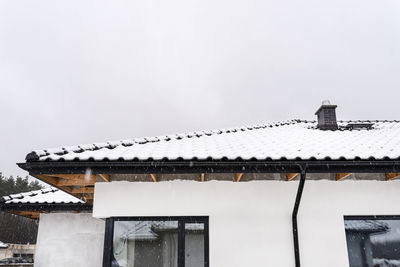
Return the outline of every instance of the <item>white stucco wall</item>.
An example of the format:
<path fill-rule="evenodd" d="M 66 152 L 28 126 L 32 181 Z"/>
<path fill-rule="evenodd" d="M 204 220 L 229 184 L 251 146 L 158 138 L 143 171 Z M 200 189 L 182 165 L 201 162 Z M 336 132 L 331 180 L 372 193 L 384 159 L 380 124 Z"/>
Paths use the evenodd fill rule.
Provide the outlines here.
<path fill-rule="evenodd" d="M 98 267 L 102 266 L 104 235 L 104 220 L 94 219 L 90 213 L 52 213 L 50 214 L 41 214 L 40 219 L 37 241 L 37 247 L 35 257 L 35 267 L 51 267 L 55 266 L 60 267 L 93 267 Z"/>
<path fill-rule="evenodd" d="M 124 182 L 96 183 L 93 216 L 100 218 L 115 216 L 173 216 L 208 215 L 210 219 L 210 265 L 217 267 L 269 266 L 294 267 L 294 259 L 291 218 L 298 182 L 268 181 L 256 181 L 239 183 L 218 181 L 203 182 L 187 181 L 173 181 L 154 183 Z M 299 234 L 302 266 L 313 267 L 348 267 L 348 260 L 343 215 L 383 215 L 400 214 L 400 181 L 387 182 L 379 181 L 320 181 L 306 181 L 302 202 L 299 211 Z"/>

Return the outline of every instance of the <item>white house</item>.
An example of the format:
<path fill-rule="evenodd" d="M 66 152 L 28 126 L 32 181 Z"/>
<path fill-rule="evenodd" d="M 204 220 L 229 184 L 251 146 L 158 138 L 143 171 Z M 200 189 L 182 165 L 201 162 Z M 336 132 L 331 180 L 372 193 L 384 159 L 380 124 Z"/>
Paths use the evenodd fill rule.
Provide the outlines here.
<path fill-rule="evenodd" d="M 93 213 L 49 213 L 41 215 L 37 247 L 46 246 L 46 253 L 35 255 L 36 266 L 139 266 L 218 267 L 271 266 L 287 267 L 388 266 L 400 266 L 400 254 L 397 249 L 400 242 L 400 183 L 396 179 L 400 174 L 400 121 L 336 121 L 335 106 L 325 102 L 317 111 L 318 121 L 297 120 L 220 130 L 203 131 L 173 135 L 117 141 L 33 151 L 27 155 L 26 161 L 18 165 L 43 181 L 93 205 Z M 367 235 L 363 225 L 383 226 Z M 63 255 L 55 253 L 63 250 L 69 251 Z"/>

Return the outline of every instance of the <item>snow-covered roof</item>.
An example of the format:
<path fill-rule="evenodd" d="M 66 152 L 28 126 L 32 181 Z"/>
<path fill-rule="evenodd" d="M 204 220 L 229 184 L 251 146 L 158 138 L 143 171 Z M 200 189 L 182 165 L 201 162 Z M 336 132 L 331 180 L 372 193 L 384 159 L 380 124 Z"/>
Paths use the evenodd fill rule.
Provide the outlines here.
<path fill-rule="evenodd" d="M 0 241 L 0 248 L 7 248 L 8 246 L 8 245 Z"/>
<path fill-rule="evenodd" d="M 345 230 L 347 231 L 366 232 L 370 233 L 387 231 L 389 228 L 388 224 L 384 222 L 376 220 L 345 220 Z"/>
<path fill-rule="evenodd" d="M 27 192 L 5 196 L 3 196 L 3 203 L 7 204 L 16 203 L 24 203 L 28 204 L 43 203 L 53 203 L 57 204 L 70 203 L 68 204 L 77 203 L 84 203 L 83 201 L 56 188 L 52 187 L 39 190 Z"/>
<path fill-rule="evenodd" d="M 57 148 L 33 151 L 27 155 L 27 161 L 83 161 L 92 160 L 96 161 L 117 160 L 131 161 L 136 160 L 177 160 L 181 159 L 188 160 L 217 160 L 221 159 L 236 160 L 247 160 L 251 159 L 264 160 L 280 160 L 285 159 L 292 160 L 299 159 L 303 160 L 314 159 L 320 160 L 329 159 L 335 160 L 352 159 L 400 159 L 400 121 L 338 121 L 339 130 L 319 130 L 315 121 L 292 120 L 282 122 L 220 130 L 200 131 L 196 132 L 156 137 L 142 138 Z M 372 124 L 372 127 L 348 127 L 352 124 Z"/>

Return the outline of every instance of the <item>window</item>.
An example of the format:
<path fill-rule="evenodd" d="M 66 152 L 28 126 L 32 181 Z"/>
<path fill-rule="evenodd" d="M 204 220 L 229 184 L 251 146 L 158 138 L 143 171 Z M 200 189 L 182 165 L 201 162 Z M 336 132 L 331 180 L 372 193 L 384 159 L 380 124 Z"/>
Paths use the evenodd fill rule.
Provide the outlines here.
<path fill-rule="evenodd" d="M 208 267 L 208 217 L 116 217 L 107 219 L 106 226 L 104 249 L 103 267 Z"/>
<path fill-rule="evenodd" d="M 400 266 L 400 216 L 345 216 L 345 226 L 349 263 L 350 267 L 384 267 L 391 266 L 395 267 Z"/>
<path fill-rule="evenodd" d="M 18 258 L 16 257 L 20 258 L 21 257 L 25 259 L 30 263 L 33 263 L 34 261 L 34 254 L 30 253 L 14 253 L 13 256 L 14 258 Z"/>

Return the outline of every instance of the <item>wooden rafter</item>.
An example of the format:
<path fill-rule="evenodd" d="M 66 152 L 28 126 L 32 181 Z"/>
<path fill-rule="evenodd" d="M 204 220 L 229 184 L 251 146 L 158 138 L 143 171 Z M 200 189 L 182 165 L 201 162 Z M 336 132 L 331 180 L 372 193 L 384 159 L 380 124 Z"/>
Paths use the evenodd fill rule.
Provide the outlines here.
<path fill-rule="evenodd" d="M 82 187 L 78 188 L 71 190 L 71 193 L 74 194 L 93 194 L 94 192 L 94 187 Z"/>
<path fill-rule="evenodd" d="M 20 216 L 27 217 L 33 219 L 38 219 L 40 216 L 40 212 L 30 211 L 18 211 L 13 213 L 16 214 Z M 44 213 L 43 211 L 42 213 Z"/>
<path fill-rule="evenodd" d="M 60 181 L 55 185 L 58 187 L 63 187 L 63 188 L 67 186 L 81 186 L 94 185 L 94 182 L 90 183 L 80 180 L 63 180 L 65 181 Z"/>
<path fill-rule="evenodd" d="M 106 174 L 99 174 L 100 177 L 106 182 L 110 182 L 110 175 Z"/>
<path fill-rule="evenodd" d="M 59 186 L 77 186 L 90 185 L 94 185 L 94 184 L 96 180 L 96 175 L 91 175 L 88 180 L 85 177 L 85 175 L 82 175 L 81 177 L 77 179 L 78 178 L 70 179 L 66 179 L 58 181 L 56 185 Z"/>
<path fill-rule="evenodd" d="M 40 213 L 35 213 L 31 215 L 31 218 L 34 219 L 39 219 L 40 217 Z"/>
<path fill-rule="evenodd" d="M 73 186 L 60 186 L 62 187 L 58 187 L 65 191 L 69 193 L 74 194 L 72 193 L 73 189 Z"/>
<path fill-rule="evenodd" d="M 204 182 L 205 180 L 205 173 L 201 173 L 201 182 Z"/>
<path fill-rule="evenodd" d="M 236 173 L 235 178 L 236 176 L 236 182 L 240 182 L 241 178 L 242 180 L 243 174 L 244 173 Z"/>
<path fill-rule="evenodd" d="M 75 174 L 71 175 L 63 174 L 44 174 L 42 175 L 36 175 L 38 178 L 52 185 L 58 186 L 59 187 L 68 186 L 89 185 L 94 185 L 94 184 L 96 180 L 96 175 L 90 175 L 88 180 L 85 174 Z"/>
<path fill-rule="evenodd" d="M 294 179 L 298 174 L 299 173 L 287 173 L 286 176 L 287 181 L 290 181 Z"/>
<path fill-rule="evenodd" d="M 352 173 L 336 173 L 336 181 L 339 181 L 344 179 L 350 176 Z"/>
<path fill-rule="evenodd" d="M 48 175 L 36 175 L 38 178 L 52 185 L 56 185 L 59 179 L 56 177 L 55 177 Z"/>
<path fill-rule="evenodd" d="M 37 178 L 64 191 L 73 195 L 78 198 L 83 200 L 90 204 L 93 204 L 94 185 L 96 181 L 96 175 L 92 174 L 88 175 L 84 174 L 42 174 L 33 176 Z"/>
<path fill-rule="evenodd" d="M 93 204 L 94 199 L 94 195 L 92 194 L 88 195 L 86 195 L 80 198 L 82 200 L 90 204 Z"/>
<path fill-rule="evenodd" d="M 156 174 L 150 174 L 153 181 L 153 182 L 157 182 L 158 180 Z"/>
<path fill-rule="evenodd" d="M 88 200 L 93 200 L 94 196 L 93 194 L 88 194 L 82 197 L 85 199 Z"/>
<path fill-rule="evenodd" d="M 47 174 L 47 176 L 62 178 L 67 179 L 81 179 L 85 177 L 87 175 L 85 174 Z M 90 176 L 92 177 L 96 175 L 91 174 Z"/>
<path fill-rule="evenodd" d="M 385 176 L 386 176 L 386 180 L 388 181 L 396 179 L 400 177 L 400 173 L 386 173 Z"/>

